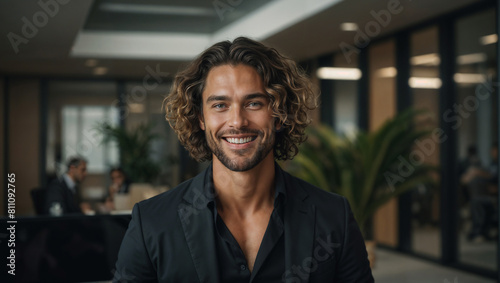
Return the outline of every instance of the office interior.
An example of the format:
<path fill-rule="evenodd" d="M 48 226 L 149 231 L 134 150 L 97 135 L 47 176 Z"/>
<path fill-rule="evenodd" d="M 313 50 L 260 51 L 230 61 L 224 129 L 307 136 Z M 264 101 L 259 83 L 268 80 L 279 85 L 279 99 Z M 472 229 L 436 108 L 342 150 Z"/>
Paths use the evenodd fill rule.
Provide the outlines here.
<path fill-rule="evenodd" d="M 499 141 L 498 56 L 499 1 L 479 0 L 408 1 L 404 0 L 273 0 L 162 1 L 156 0 L 84 0 L 80 1 L 46 0 L 25 2 L 8 0 L 0 2 L 0 31 L 3 36 L 0 42 L 0 138 L 2 192 L 0 196 L 0 215 L 5 223 L 9 213 L 7 176 L 15 172 L 15 214 L 19 226 L 42 227 L 58 221 L 37 214 L 30 192 L 64 173 L 66 159 L 76 154 L 84 156 L 88 161 L 88 176 L 81 185 L 82 197 L 90 200 L 103 198 L 110 183 L 109 169 L 120 164 L 120 150 L 116 143 L 106 143 L 94 126 L 102 122 L 131 131 L 142 125 L 151 125 L 151 132 L 159 137 L 152 142 L 149 159 L 159 164 L 159 174 L 142 185 L 160 193 L 199 173 L 208 164 L 199 164 L 190 158 L 165 120 L 162 104 L 176 73 L 198 54 L 215 42 L 245 36 L 264 42 L 297 61 L 320 91 L 320 106 L 311 115 L 313 124 L 324 123 L 340 134 L 351 135 L 359 131 L 374 131 L 388 119 L 409 108 L 426 109 L 433 129 L 440 129 L 446 138 L 432 144 L 432 150 L 423 157 L 425 163 L 437 166 L 434 186 L 419 186 L 385 204 L 373 217 L 373 237 L 379 249 L 435 266 L 450 268 L 490 282 L 500 282 L 500 269 L 498 192 L 495 207 L 492 238 L 484 241 L 468 241 L 467 236 L 472 224 L 468 199 L 460 184 L 459 163 L 467 158 L 468 147 L 475 146 L 480 165 L 486 167 L 494 161 L 489 151 Z M 116 252 L 129 219 L 126 214 L 60 217 L 69 228 L 76 220 L 90 227 L 96 223 L 119 230 L 105 235 Z M 102 278 L 90 278 L 83 281 L 108 281 L 115 256 L 103 259 Z M 381 260 L 373 269 L 384 268 Z"/>

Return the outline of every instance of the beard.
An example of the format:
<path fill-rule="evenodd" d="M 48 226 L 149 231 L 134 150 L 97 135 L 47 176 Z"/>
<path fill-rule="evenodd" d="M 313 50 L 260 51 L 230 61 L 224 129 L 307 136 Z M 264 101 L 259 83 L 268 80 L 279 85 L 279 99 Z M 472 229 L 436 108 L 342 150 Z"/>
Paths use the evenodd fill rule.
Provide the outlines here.
<path fill-rule="evenodd" d="M 264 134 L 262 131 L 248 129 L 239 131 L 233 130 L 222 132 L 216 135 L 216 141 L 210 131 L 205 131 L 207 143 L 212 152 L 223 165 L 231 171 L 240 172 L 250 170 L 260 163 L 273 149 L 275 140 L 275 136 L 271 134 L 268 142 L 263 142 Z M 235 159 L 231 159 L 226 153 L 223 148 L 222 136 L 226 134 L 256 134 L 257 136 L 256 140 L 260 140 L 254 154 L 240 162 Z M 232 150 L 237 156 L 244 156 L 248 151 L 255 150 L 252 148 L 248 148 L 249 149 Z"/>

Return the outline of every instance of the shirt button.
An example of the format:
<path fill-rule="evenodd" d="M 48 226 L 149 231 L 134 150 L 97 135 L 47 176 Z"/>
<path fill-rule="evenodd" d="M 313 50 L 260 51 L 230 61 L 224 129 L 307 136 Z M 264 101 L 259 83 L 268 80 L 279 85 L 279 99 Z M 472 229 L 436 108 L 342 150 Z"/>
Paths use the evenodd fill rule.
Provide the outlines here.
<path fill-rule="evenodd" d="M 242 271 L 246 270 L 246 266 L 245 265 L 241 265 L 240 267 Z"/>

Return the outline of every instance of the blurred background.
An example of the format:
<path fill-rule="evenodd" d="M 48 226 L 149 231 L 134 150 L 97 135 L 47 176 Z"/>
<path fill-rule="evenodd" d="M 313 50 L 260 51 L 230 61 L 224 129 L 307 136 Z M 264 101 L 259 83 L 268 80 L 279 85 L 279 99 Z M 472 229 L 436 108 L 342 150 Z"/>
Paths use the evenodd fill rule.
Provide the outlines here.
<path fill-rule="evenodd" d="M 207 166 L 191 160 L 164 118 L 162 102 L 176 73 L 198 54 L 213 43 L 245 36 L 264 42 L 298 62 L 321 92 L 319 109 L 310 113 L 314 125 L 327 125 L 339 136 L 352 137 L 360 132 L 375 133 L 385 122 L 410 108 L 426 110 L 425 126 L 431 130 L 430 138 L 409 145 L 419 152 L 417 159 L 404 159 L 392 179 L 403 183 L 413 163 L 424 163 L 437 168 L 428 175 L 434 182 L 417 183 L 399 195 L 390 198 L 369 218 L 371 237 L 378 247 L 373 273 L 379 282 L 494 282 L 500 279 L 498 242 L 498 142 L 499 138 L 498 63 L 498 1 L 474 0 L 369 0 L 217 0 L 213 1 L 147 0 L 56 0 L 22 1 L 6 0 L 0 2 L 0 138 L 1 217 L 8 216 L 7 175 L 15 172 L 17 229 L 20 264 L 35 275 L 17 277 L 23 282 L 36 282 L 43 279 L 85 282 L 110 280 L 116 253 L 130 217 L 127 213 L 135 202 L 166 190 L 194 176 Z M 50 181 L 62 176 L 67 169 L 66 161 L 76 154 L 87 159 L 87 176 L 79 186 L 79 197 L 92 205 L 91 216 L 64 216 L 57 218 L 38 215 L 34 191 L 45 188 Z M 75 231 L 67 236 L 69 246 L 84 244 L 93 254 L 77 253 L 72 259 L 86 266 L 97 255 L 105 254 L 101 267 L 91 272 L 59 264 L 58 268 L 42 265 L 44 252 L 59 260 L 63 250 L 54 251 L 52 236 L 61 231 Z M 123 167 L 132 197 L 103 212 L 99 205 L 110 193 L 113 182 L 109 169 Z M 483 237 L 471 237 L 478 194 L 483 201 L 479 208 L 490 225 Z M 33 249 L 41 250 L 33 260 Z M 139 147 L 146 151 L 133 153 Z"/>

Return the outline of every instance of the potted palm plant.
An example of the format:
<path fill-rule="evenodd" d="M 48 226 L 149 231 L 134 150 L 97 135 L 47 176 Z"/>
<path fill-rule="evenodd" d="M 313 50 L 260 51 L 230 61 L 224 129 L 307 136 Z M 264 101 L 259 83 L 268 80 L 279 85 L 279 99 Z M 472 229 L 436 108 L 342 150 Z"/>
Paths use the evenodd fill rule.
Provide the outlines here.
<path fill-rule="evenodd" d="M 104 123 L 98 126 L 98 130 L 103 134 L 103 142 L 113 141 L 117 143 L 120 150 L 120 162 L 122 167 L 132 181 L 139 183 L 151 183 L 155 181 L 160 172 L 160 165 L 151 158 L 151 143 L 159 137 L 152 132 L 152 124 L 142 124 L 131 130 L 127 131 L 124 127 L 118 126 L 114 126 Z"/>
<path fill-rule="evenodd" d="M 430 132 L 430 128 L 420 127 L 414 123 L 424 112 L 410 109 L 385 122 L 378 130 L 371 132 L 359 132 L 355 135 L 350 137 L 336 134 L 331 127 L 324 125 L 311 126 L 308 130 L 308 140 L 300 146 L 299 154 L 290 162 L 284 164 L 285 169 L 292 174 L 309 182 L 325 190 L 337 193 L 346 197 L 350 204 L 354 215 L 366 240 L 373 238 L 369 223 L 374 213 L 383 205 L 393 198 L 421 184 L 434 182 L 431 172 L 437 168 L 424 163 L 415 165 L 411 175 L 399 178 L 397 169 L 402 160 L 407 160 L 414 147 L 414 140 L 425 138 Z"/>

